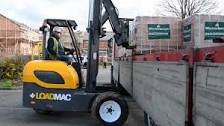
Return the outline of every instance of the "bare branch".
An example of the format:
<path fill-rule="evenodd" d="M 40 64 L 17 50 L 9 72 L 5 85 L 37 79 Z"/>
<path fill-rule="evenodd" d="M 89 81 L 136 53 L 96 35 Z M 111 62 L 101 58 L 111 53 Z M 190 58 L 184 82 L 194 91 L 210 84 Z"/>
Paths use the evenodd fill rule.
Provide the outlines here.
<path fill-rule="evenodd" d="M 179 17 L 181 17 L 183 19 L 190 16 L 195 14 L 199 14 L 201 13 L 206 14 L 210 13 L 215 12 L 216 9 L 217 11 L 217 1 L 215 0 L 162 0 L 162 3 L 161 3 L 159 8 L 162 15 L 173 15 Z"/>

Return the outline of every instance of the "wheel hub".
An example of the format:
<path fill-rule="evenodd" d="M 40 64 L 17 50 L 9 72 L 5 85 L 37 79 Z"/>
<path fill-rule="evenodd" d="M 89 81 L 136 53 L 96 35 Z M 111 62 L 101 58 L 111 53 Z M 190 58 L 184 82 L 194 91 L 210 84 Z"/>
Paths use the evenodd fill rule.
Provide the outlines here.
<path fill-rule="evenodd" d="M 107 122 L 111 123 L 116 121 L 120 118 L 121 114 L 121 108 L 119 104 L 117 102 L 110 100 L 111 101 L 107 101 L 103 103 L 100 107 L 99 112 L 101 119 L 105 121 L 106 122 Z"/>
<path fill-rule="evenodd" d="M 110 113 L 112 115 L 115 110 L 112 109 L 112 105 L 110 108 L 107 108 L 107 113 Z"/>

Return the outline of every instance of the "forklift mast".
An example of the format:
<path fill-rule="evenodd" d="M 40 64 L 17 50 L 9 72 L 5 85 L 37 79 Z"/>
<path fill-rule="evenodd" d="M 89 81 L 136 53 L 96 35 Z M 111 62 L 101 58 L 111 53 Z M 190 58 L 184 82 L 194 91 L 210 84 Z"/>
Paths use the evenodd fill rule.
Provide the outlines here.
<path fill-rule="evenodd" d="M 104 37 L 106 32 L 104 30 L 103 25 L 108 21 L 110 22 L 112 29 L 114 33 L 115 42 L 118 46 L 122 46 L 126 48 L 129 48 L 129 22 L 133 20 L 134 19 L 120 18 L 119 18 L 118 14 L 114 5 L 111 0 L 90 0 L 89 18 L 87 32 L 88 30 L 89 36 L 88 59 L 86 87 L 86 91 L 89 92 L 95 92 L 97 87 L 96 84 L 98 71 L 99 53 L 99 46 L 100 38 Z"/>

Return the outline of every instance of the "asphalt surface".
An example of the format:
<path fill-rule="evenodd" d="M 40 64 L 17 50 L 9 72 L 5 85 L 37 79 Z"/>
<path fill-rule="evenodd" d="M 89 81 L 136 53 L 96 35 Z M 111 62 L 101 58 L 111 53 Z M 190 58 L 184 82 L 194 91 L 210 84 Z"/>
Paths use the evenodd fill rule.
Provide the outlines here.
<path fill-rule="evenodd" d="M 0 126 L 101 126 L 101 124 L 96 120 L 92 118 L 90 114 L 86 113 L 77 113 L 73 112 L 63 113 L 54 113 L 50 115 L 39 115 L 35 113 L 32 109 L 28 108 L 24 108 L 22 105 L 22 90 L 0 90 Z M 131 98 L 127 98 L 127 99 L 129 106 L 129 116 L 127 122 L 123 125 L 126 126 L 144 126 L 143 119 L 143 113 Z M 109 68 L 105 69 L 100 68 L 99 76 L 98 80 L 100 80 L 104 82 L 110 81 L 109 77 L 111 76 L 108 74 Z"/>
<path fill-rule="evenodd" d="M 99 84 L 106 83 L 110 83 L 111 81 L 111 68 L 112 67 L 108 66 L 105 68 L 101 66 L 99 66 L 99 69 L 97 79 L 97 83 L 101 83 Z M 83 77 L 84 81 L 86 81 L 86 75 L 87 69 L 82 69 Z"/>

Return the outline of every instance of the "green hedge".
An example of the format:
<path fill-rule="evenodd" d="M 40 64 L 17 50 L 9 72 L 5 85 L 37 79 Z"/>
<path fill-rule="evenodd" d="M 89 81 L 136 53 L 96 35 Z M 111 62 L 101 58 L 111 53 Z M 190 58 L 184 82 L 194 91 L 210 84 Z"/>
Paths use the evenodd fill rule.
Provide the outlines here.
<path fill-rule="evenodd" d="M 5 59 L 1 62 L 0 63 L 0 80 L 2 79 L 17 80 L 21 79 L 22 75 L 23 68 L 25 64 L 25 63 L 29 61 L 28 59 L 24 59 L 23 57 L 15 57 L 17 58 Z"/>

